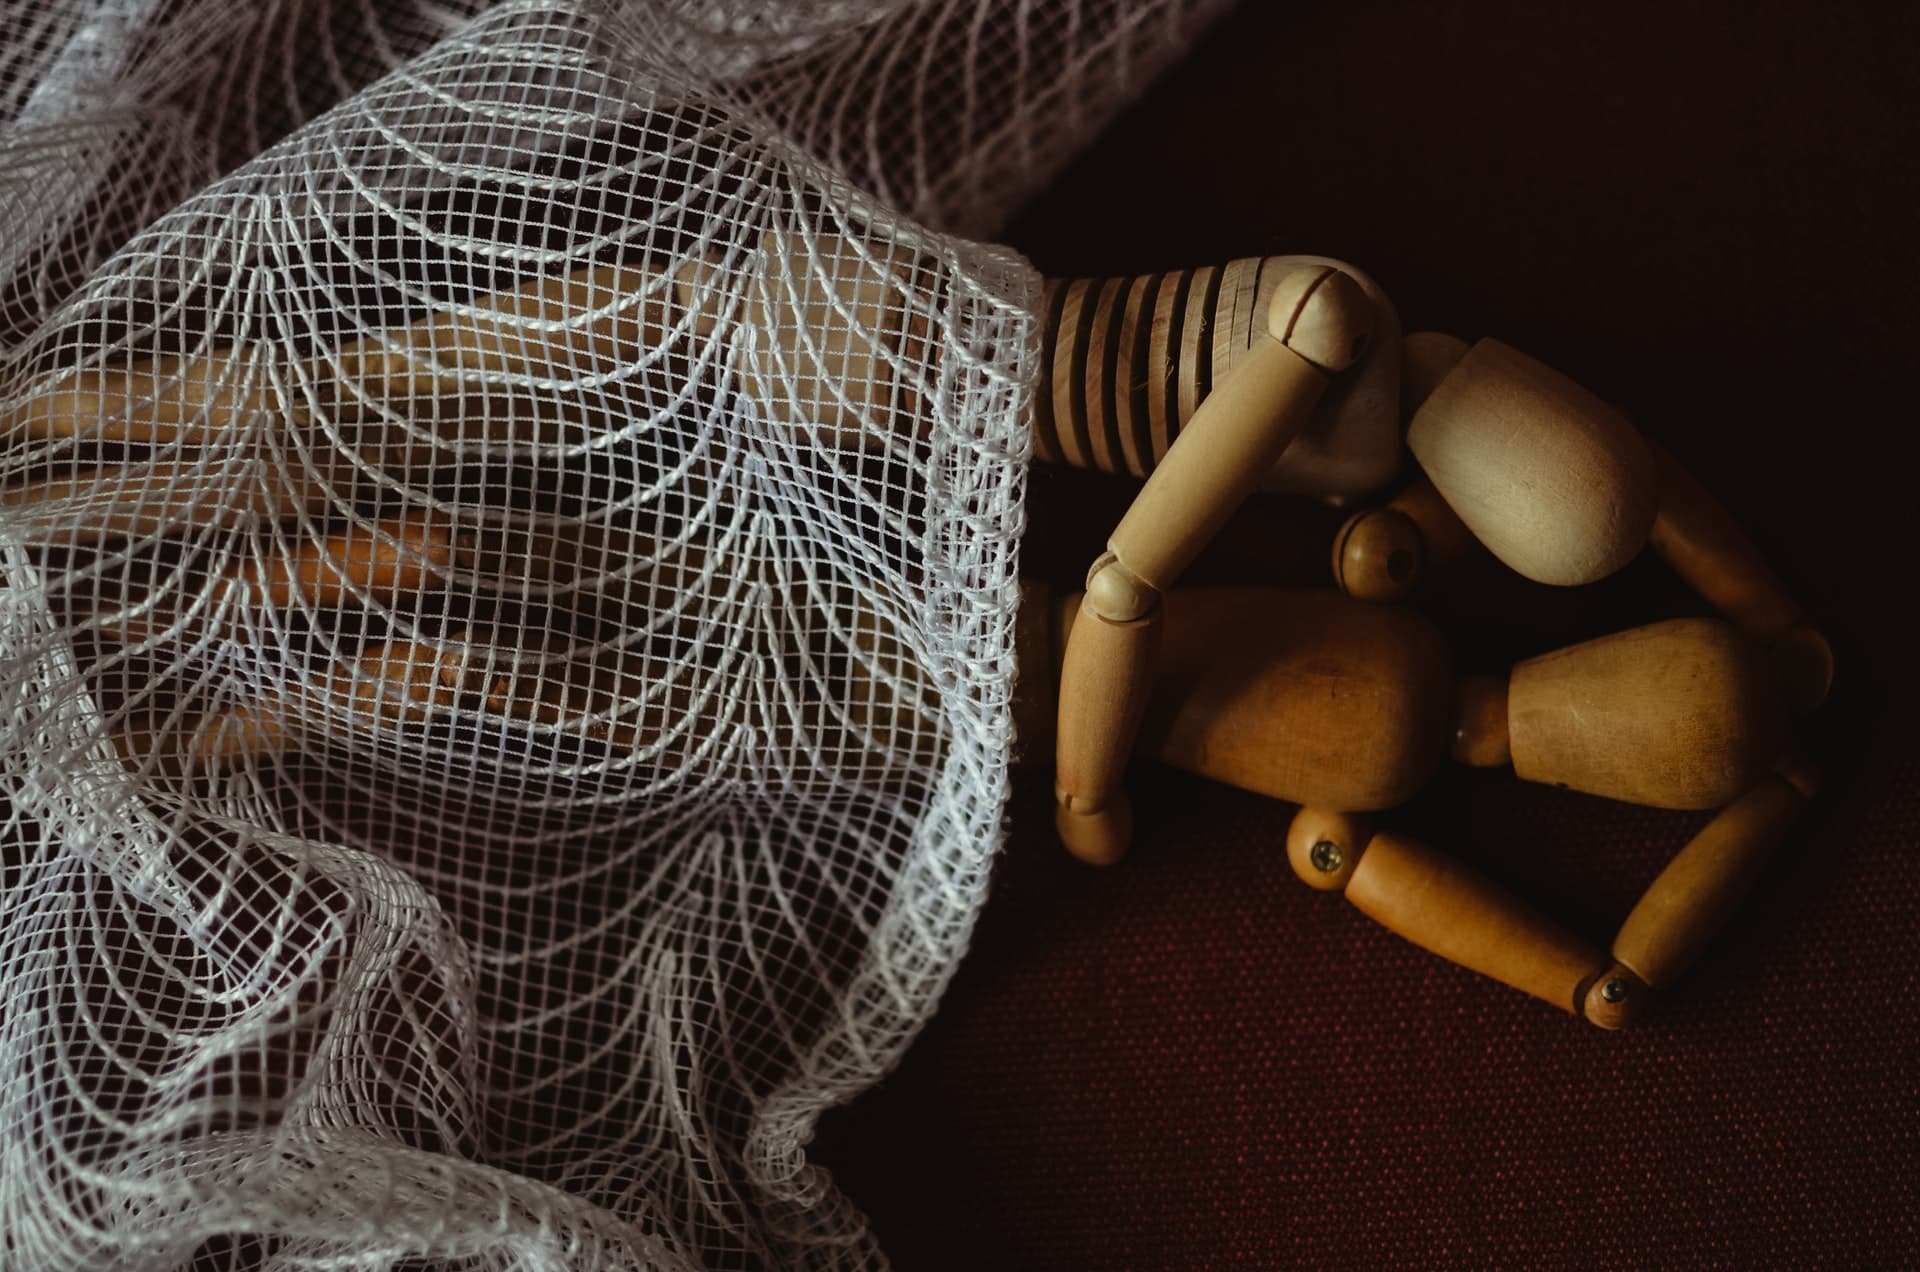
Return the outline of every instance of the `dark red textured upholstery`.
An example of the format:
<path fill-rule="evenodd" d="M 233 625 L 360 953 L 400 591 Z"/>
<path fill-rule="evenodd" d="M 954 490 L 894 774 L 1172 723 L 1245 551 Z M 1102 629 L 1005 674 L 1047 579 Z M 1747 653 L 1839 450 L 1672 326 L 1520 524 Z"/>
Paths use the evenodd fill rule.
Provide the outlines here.
<path fill-rule="evenodd" d="M 1293 809 L 1143 766 L 1132 781 L 1141 820 L 1133 859 L 1105 873 L 1074 865 L 1052 844 L 1046 776 L 1023 778 L 993 901 L 941 1013 L 891 1079 L 824 1125 L 818 1149 L 905 1269 L 1337 1266 L 1905 1267 L 1920 1256 L 1920 746 L 1914 739 L 1916 337 L 1920 332 L 1920 20 L 1811 4 L 1546 6 L 1515 4 L 1247 5 L 1009 233 L 1050 274 L 1119 273 L 1278 251 L 1336 254 L 1376 274 L 1413 328 L 1500 335 L 1624 404 L 1728 502 L 1833 637 L 1841 664 L 1835 699 L 1806 733 L 1830 784 L 1722 940 L 1636 1031 L 1612 1037 L 1423 954 L 1293 880 L 1280 845 Z M 1455 851 L 1601 944 L 1661 865 L 1702 821 L 1454 771 L 1390 822 Z M 1602 585 L 1566 594 L 1486 577 L 1436 607 L 1462 662 L 1480 666 L 1701 605 L 1649 561 Z M 1067 583 L 1092 559 L 1126 492 L 1037 472 L 1029 567 Z M 1271 505 L 1239 517 L 1203 577 L 1315 578 L 1332 517 Z"/>

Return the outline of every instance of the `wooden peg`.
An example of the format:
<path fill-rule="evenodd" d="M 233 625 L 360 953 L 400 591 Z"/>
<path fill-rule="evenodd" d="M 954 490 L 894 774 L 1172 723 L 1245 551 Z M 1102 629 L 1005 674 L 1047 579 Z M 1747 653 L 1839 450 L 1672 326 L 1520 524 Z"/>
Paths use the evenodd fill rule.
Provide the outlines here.
<path fill-rule="evenodd" d="M 1798 710 L 1809 711 L 1822 704 L 1830 691 L 1833 672 L 1833 652 L 1822 634 L 1806 622 L 1806 615 L 1726 508 L 1663 447 L 1649 440 L 1648 444 L 1659 476 L 1659 509 L 1650 533 L 1650 545 L 1683 579 L 1739 627 L 1773 650 L 1790 703 Z"/>
<path fill-rule="evenodd" d="M 1357 512 L 1344 523 L 1334 539 L 1332 561 L 1334 581 L 1343 593 L 1357 599 L 1382 602 L 1400 600 L 1412 593 L 1425 572 L 1426 541 L 1417 524 L 1401 510 L 1390 506 Z"/>
<path fill-rule="evenodd" d="M 1424 474 L 1416 469 L 1411 481 L 1383 507 L 1363 510 L 1347 520 L 1336 537 L 1333 550 L 1333 574 L 1337 586 L 1349 596 L 1372 601 L 1398 601 L 1413 593 L 1423 579 L 1446 568 L 1472 551 L 1477 541 Z M 1467 342 L 1446 333 L 1415 332 L 1402 339 L 1401 406 L 1403 417 L 1412 418 L 1438 385 L 1452 373 L 1469 351 Z"/>
<path fill-rule="evenodd" d="M 1266 318 L 1268 335 L 1222 384 L 1216 385 L 1123 517 L 1088 577 L 1087 594 L 1063 660 L 1056 758 L 1056 795 L 1062 836 L 1084 860 L 1115 861 L 1131 835 L 1120 782 L 1148 694 L 1160 598 L 1298 433 L 1332 372 L 1348 366 L 1362 354 L 1370 327 L 1372 306 L 1362 291 L 1336 269 L 1299 270 L 1277 284 Z"/>
<path fill-rule="evenodd" d="M 1389 832 L 1371 832 L 1364 820 L 1308 806 L 1300 811 L 1290 828 L 1287 843 L 1288 858 L 1299 878 L 1318 889 L 1340 891 L 1360 910 L 1392 932 L 1452 962 L 1530 994 L 1576 1015 L 1581 1014 L 1588 988 L 1609 966 L 1608 958 L 1489 881 L 1436 849 Z"/>
<path fill-rule="evenodd" d="M 1656 476 L 1648 449 L 1624 416 L 1563 375 L 1497 341 L 1483 340 L 1472 347 L 1418 409 L 1409 427 L 1407 445 L 1442 496 L 1471 532 L 1500 559 L 1523 576 L 1548 584 L 1575 585 L 1605 577 L 1631 560 L 1645 544 L 1657 507 Z"/>

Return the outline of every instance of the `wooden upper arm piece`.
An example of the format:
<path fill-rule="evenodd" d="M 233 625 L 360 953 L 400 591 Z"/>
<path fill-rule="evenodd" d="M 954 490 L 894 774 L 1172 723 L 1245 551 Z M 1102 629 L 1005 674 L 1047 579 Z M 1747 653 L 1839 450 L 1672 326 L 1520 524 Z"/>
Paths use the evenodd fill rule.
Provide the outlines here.
<path fill-rule="evenodd" d="M 1148 694 L 1162 596 L 1250 492 L 1301 428 L 1331 374 L 1351 364 L 1364 351 L 1373 309 L 1362 291 L 1336 269 L 1302 270 L 1277 286 L 1267 317 L 1267 334 L 1233 373 L 1213 388 L 1124 516 L 1088 576 L 1087 594 L 1063 659 L 1056 753 L 1059 832 L 1071 851 L 1086 861 L 1108 862 L 1123 854 L 1130 836 L 1130 819 L 1119 783 Z"/>

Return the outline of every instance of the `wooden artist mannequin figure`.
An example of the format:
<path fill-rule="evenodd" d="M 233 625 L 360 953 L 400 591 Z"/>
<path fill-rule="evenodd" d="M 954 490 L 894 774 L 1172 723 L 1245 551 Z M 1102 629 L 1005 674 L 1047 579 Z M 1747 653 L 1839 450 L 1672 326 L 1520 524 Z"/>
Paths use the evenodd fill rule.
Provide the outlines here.
<path fill-rule="evenodd" d="M 1809 768 L 1786 754 L 1786 707 L 1815 708 L 1831 687 L 1831 651 L 1728 515 L 1671 457 L 1648 446 L 1619 414 L 1559 374 L 1502 344 L 1417 335 L 1407 341 L 1403 390 L 1415 409 L 1407 446 L 1426 474 L 1389 510 L 1352 517 L 1335 544 L 1335 576 L 1351 595 L 1403 596 L 1428 556 L 1456 555 L 1477 539 L 1523 576 L 1556 586 L 1589 583 L 1618 570 L 1648 542 L 1743 631 L 1718 620 L 1674 620 L 1523 662 L 1507 681 L 1473 677 L 1451 686 L 1435 634 L 1308 596 L 1277 609 L 1255 594 L 1187 599 L 1212 610 L 1159 657 L 1169 586 L 1288 444 L 1327 381 L 1355 356 L 1369 333 L 1363 297 L 1334 270 L 1275 291 L 1267 328 L 1271 382 L 1233 379 L 1207 399 L 1115 530 L 1064 637 L 1057 741 L 1060 836 L 1077 857 L 1102 865 L 1123 854 L 1132 829 L 1120 779 L 1134 744 L 1177 766 L 1305 805 L 1288 837 L 1291 864 L 1312 887 L 1343 890 L 1365 913 L 1426 948 L 1610 1028 L 1630 1021 L 1651 989 L 1669 985 L 1716 931 L 1815 784 Z M 1668 808 L 1724 808 L 1644 894 L 1614 941 L 1610 960 L 1443 855 L 1397 836 L 1373 834 L 1359 814 L 1403 802 L 1429 777 L 1449 734 L 1454 758 L 1613 798 Z"/>
<path fill-rule="evenodd" d="M 1060 837 L 1084 861 L 1117 861 L 1132 835 L 1123 774 L 1135 752 L 1303 806 L 1288 846 L 1297 870 L 1425 947 L 1612 1027 L 1676 974 L 1725 915 L 1812 782 L 1789 764 L 1777 665 L 1790 666 L 1785 697 L 1807 707 L 1826 692 L 1825 647 L 1717 504 L 1600 402 L 1502 345 L 1465 348 L 1423 336 L 1402 344 L 1390 307 L 1367 279 L 1319 258 L 1272 258 L 1149 278 L 1053 284 L 1047 296 L 1046 369 L 1033 424 L 1038 456 L 1147 479 L 1075 599 L 1030 592 L 1021 617 L 1021 735 L 1030 760 L 1054 749 Z M 300 367 L 322 405 L 361 398 L 428 404 L 407 436 L 374 432 L 351 464 L 323 456 L 244 508 L 197 501 L 173 446 L 218 442 L 246 415 L 298 437 L 310 421 L 235 387 L 240 349 L 57 376 L 6 424 L 13 433 L 151 447 L 153 457 L 121 461 L 110 489 L 88 474 L 8 487 L 4 504 L 24 522 L 89 500 L 85 534 L 99 541 L 251 519 L 303 525 L 368 467 L 418 463 L 423 431 L 451 446 L 472 438 L 461 404 L 471 378 L 557 366 L 615 369 L 653 344 L 695 336 L 730 341 L 744 365 L 781 364 L 779 387 L 756 398 L 766 418 L 824 446 L 874 445 L 862 417 L 911 414 L 913 389 L 892 370 L 900 352 L 930 357 L 924 333 L 869 261 L 824 235 L 739 310 L 719 311 L 705 265 L 662 275 L 607 266 L 497 294 L 452 315 L 385 332 Z M 117 739 L 128 764 L 205 772 L 302 747 L 298 720 L 331 711 L 383 728 L 458 706 L 632 752 L 703 719 L 692 695 L 658 693 L 644 657 L 602 659 L 567 674 L 524 674 L 477 629 L 435 640 L 387 639 L 340 660 L 296 701 L 250 703 L 191 723 L 167 757 L 136 721 Z M 1368 831 L 1360 815 L 1406 801 L 1450 753 L 1467 764 L 1512 765 L 1519 776 L 1660 807 L 1725 810 L 1653 885 L 1606 958 L 1432 850 Z M 1354 598 L 1399 592 L 1443 546 L 1479 539 L 1530 578 L 1579 584 L 1615 570 L 1649 541 L 1733 619 L 1659 623 L 1521 663 L 1508 680 L 1454 679 L 1437 633 L 1414 611 Z M 482 586 L 510 562 L 560 575 L 594 572 L 646 548 L 635 534 L 488 536 L 420 514 L 288 538 L 216 581 L 226 596 L 309 610 L 393 603 L 432 585 Z M 1347 498 L 1386 483 L 1400 465 L 1397 380 L 1421 406 L 1406 442 L 1431 477 L 1384 511 L 1357 514 L 1336 545 L 1336 574 L 1348 592 L 1178 591 L 1178 579 L 1242 501 L 1261 485 Z M 68 619 L 116 642 L 144 641 L 162 620 L 128 604 Z M 871 615 L 852 623 L 871 646 L 890 638 Z"/>

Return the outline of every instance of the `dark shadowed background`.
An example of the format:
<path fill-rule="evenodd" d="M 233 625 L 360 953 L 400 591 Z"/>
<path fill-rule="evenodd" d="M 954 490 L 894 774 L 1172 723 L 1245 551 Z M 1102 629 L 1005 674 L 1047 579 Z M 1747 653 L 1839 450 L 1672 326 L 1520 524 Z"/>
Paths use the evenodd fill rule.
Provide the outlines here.
<path fill-rule="evenodd" d="M 1250 1 L 1007 234 L 1048 274 L 1116 274 L 1296 251 L 1347 258 L 1394 295 L 1408 327 L 1501 336 L 1621 403 L 1723 497 L 1834 640 L 1840 663 L 1835 698 L 1805 732 L 1829 785 L 1720 942 L 1634 1032 L 1611 1036 L 1416 950 L 1292 879 L 1281 842 L 1292 808 L 1141 765 L 1132 780 L 1140 827 L 1133 857 L 1107 872 L 1077 866 L 1052 842 L 1048 777 L 1021 778 L 993 900 L 940 1014 L 891 1079 L 825 1124 L 817 1148 L 905 1269 L 1598 1265 L 1900 1267 L 1920 1263 L 1920 1000 L 1913 933 L 1920 915 L 1920 745 L 1913 740 L 1915 288 L 1920 282 L 1920 19 L 1817 4 L 1272 4 Z M 1663 863 L 1703 821 L 1454 770 L 1386 822 L 1449 848 L 1601 945 Z M 1482 667 L 1669 614 L 1707 611 L 1646 559 L 1602 585 L 1559 594 L 1483 571 L 1429 603 L 1464 666 Z M 1320 582 L 1335 513 L 1277 501 L 1246 510 L 1193 579 Z M 1073 583 L 1124 506 L 1128 491 L 1036 469 L 1028 571 Z"/>

